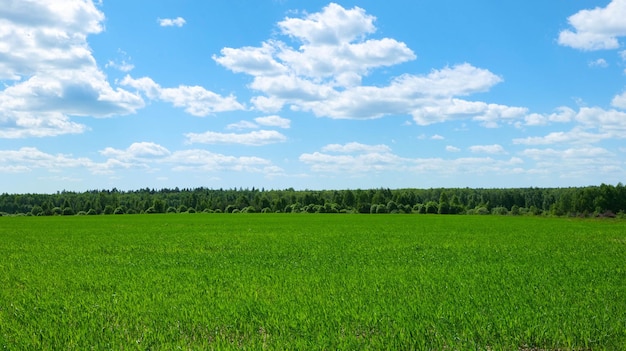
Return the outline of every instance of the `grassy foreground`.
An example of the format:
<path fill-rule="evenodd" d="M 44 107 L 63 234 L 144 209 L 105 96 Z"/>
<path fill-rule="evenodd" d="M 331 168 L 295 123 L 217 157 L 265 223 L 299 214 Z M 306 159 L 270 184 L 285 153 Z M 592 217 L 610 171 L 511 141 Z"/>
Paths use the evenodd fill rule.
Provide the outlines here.
<path fill-rule="evenodd" d="M 0 350 L 54 349 L 77 350 L 269 349 L 528 350 L 548 349 L 626 350 L 626 221 L 578 220 L 529 217 L 379 215 L 194 214 L 190 215 L 151 215 L 0 218 Z"/>

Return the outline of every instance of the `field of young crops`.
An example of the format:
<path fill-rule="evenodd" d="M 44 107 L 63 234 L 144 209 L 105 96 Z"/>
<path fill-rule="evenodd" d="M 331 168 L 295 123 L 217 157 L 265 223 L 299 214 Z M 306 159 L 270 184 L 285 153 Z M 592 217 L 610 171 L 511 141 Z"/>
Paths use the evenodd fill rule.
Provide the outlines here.
<path fill-rule="evenodd" d="M 626 350 L 626 221 L 490 216 L 245 214 L 182 214 L 176 215 L 77 216 L 67 217 L 0 217 L 0 350 L 62 349 L 66 350 L 285 349 L 512 350 Z"/>

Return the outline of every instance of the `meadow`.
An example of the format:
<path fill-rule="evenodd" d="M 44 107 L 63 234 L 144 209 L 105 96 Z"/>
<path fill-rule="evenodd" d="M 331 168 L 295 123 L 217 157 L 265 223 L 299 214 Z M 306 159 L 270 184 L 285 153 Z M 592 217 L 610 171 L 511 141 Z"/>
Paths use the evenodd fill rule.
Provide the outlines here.
<path fill-rule="evenodd" d="M 0 350 L 203 350 L 207 349 L 298 350 L 363 349 L 430 350 L 626 350 L 626 220 L 608 220 L 497 216 L 276 214 L 195 214 L 98 216 L 0 217 Z"/>

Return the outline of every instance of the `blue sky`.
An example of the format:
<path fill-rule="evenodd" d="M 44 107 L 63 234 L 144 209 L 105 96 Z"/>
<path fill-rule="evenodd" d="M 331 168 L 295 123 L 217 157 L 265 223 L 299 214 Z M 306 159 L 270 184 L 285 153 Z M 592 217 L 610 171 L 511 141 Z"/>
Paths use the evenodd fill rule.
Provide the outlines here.
<path fill-rule="evenodd" d="M 0 192 L 16 193 L 178 187 L 305 189 L 472 187 L 556 187 L 613 184 L 626 181 L 626 0 L 598 1 L 398 1 L 343 1 L 335 2 L 278 0 L 154 1 L 63 0 L 57 1 L 6 0 L 0 10 Z"/>

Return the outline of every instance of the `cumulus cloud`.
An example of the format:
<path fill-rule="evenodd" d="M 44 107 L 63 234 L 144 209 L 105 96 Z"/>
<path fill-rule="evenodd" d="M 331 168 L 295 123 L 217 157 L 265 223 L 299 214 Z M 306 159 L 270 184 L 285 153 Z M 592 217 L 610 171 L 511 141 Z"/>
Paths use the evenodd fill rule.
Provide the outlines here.
<path fill-rule="evenodd" d="M 190 149 L 171 152 L 166 148 L 153 142 L 139 142 L 131 144 L 127 149 L 119 149 L 108 147 L 99 152 L 106 159 L 99 161 L 84 157 L 76 157 L 70 154 L 50 154 L 33 147 L 25 147 L 15 150 L 0 150 L 0 173 L 26 173 L 40 170 L 47 171 L 53 174 L 70 169 L 78 171 L 83 170 L 94 175 L 100 175 L 115 176 L 120 171 L 137 169 L 143 171 L 158 171 L 162 168 L 166 168 L 172 171 L 194 171 L 208 173 L 213 173 L 221 171 L 230 171 L 260 173 L 268 175 L 282 174 L 284 170 L 273 164 L 270 160 L 254 156 L 232 156 L 216 153 L 201 149 Z"/>
<path fill-rule="evenodd" d="M 593 9 L 582 10 L 568 18 L 568 23 L 574 28 L 561 31 L 558 40 L 559 44 L 577 49 L 586 50 L 616 49 L 620 46 L 618 38 L 622 36 L 626 36 L 626 8 L 626 0 L 613 0 L 605 7 L 597 7 Z"/>
<path fill-rule="evenodd" d="M 109 60 L 105 66 L 105 68 L 113 68 L 123 72 L 129 72 L 133 70 L 135 66 L 132 64 L 124 60 L 119 61 Z"/>
<path fill-rule="evenodd" d="M 574 128 L 573 130 L 565 132 L 552 132 L 544 136 L 535 137 L 519 138 L 512 139 L 514 144 L 533 145 L 569 144 L 593 144 L 605 139 L 609 138 L 609 134 L 600 134 L 587 132 L 580 128 Z"/>
<path fill-rule="evenodd" d="M 247 133 L 224 133 L 209 131 L 202 133 L 188 133 L 184 135 L 189 143 L 216 144 L 239 144 L 257 146 L 283 142 L 287 140 L 286 136 L 276 131 L 270 130 L 260 130 Z"/>
<path fill-rule="evenodd" d="M 278 24 L 283 33 L 302 40 L 308 44 L 324 44 L 333 45 L 352 41 L 366 34 L 372 33 L 376 30 L 374 24 L 375 17 L 367 14 L 362 8 L 357 7 L 347 10 L 335 3 L 331 3 L 320 12 L 306 15 L 304 18 L 287 18 Z"/>
<path fill-rule="evenodd" d="M 320 151 L 302 154 L 298 160 L 310 166 L 312 171 L 321 173 L 362 176 L 376 172 L 401 172 L 411 174 L 427 174 L 435 176 L 444 176 L 462 173 L 481 174 L 487 173 L 494 174 L 508 174 L 519 172 L 519 165 L 525 163 L 520 157 L 514 157 L 500 160 L 489 157 L 470 157 L 453 159 L 433 158 L 410 158 L 397 155 L 388 147 L 384 145 L 367 145 L 354 142 L 345 145 L 333 144 L 328 145 Z M 454 147 L 447 147 L 448 151 L 453 152 L 459 151 Z M 350 152 L 343 151 L 346 149 L 350 150 Z"/>
<path fill-rule="evenodd" d="M 20 138 L 25 137 L 52 136 L 70 133 L 83 133 L 88 127 L 71 120 L 72 116 L 84 116 L 103 117 L 133 113 L 145 105 L 141 97 L 120 88 L 113 88 L 98 67 L 87 42 L 87 36 L 101 33 L 104 16 L 91 1 L 71 0 L 60 2 L 27 2 L 15 0 L 4 1 L 0 13 L 0 79 L 5 81 L 4 89 L 0 91 L 0 137 Z"/>
<path fill-rule="evenodd" d="M 105 64 L 105 68 L 113 68 L 123 72 L 129 72 L 133 70 L 135 66 L 129 62 L 131 59 L 126 52 L 122 50 L 118 50 L 119 57 L 114 60 L 110 60 Z"/>
<path fill-rule="evenodd" d="M 323 147 L 322 151 L 326 152 L 345 153 L 357 153 L 361 152 L 376 153 L 386 153 L 391 151 L 391 148 L 386 145 L 382 144 L 376 145 L 368 145 L 356 142 L 351 142 L 346 144 L 329 144 Z"/>
<path fill-rule="evenodd" d="M 605 175 L 614 174 L 617 180 L 625 171 L 623 162 L 611 152 L 602 147 L 586 146 L 563 148 L 565 149 L 552 148 L 538 149 L 540 148 L 527 149 L 521 152 L 520 155 L 534 161 L 534 168 L 529 168 L 527 172 L 532 174 L 557 175 L 561 178 L 582 178 L 595 177 L 599 174 Z"/>
<path fill-rule="evenodd" d="M 621 139 L 626 138 L 626 112 L 614 110 L 607 110 L 596 107 L 591 108 L 587 107 L 583 107 L 577 112 L 570 110 L 562 110 L 561 112 L 567 116 L 567 121 L 571 120 L 577 122 L 577 125 L 569 131 L 560 131 L 552 132 L 544 136 L 537 136 L 513 139 L 513 144 L 533 145 L 570 144 L 578 144 L 589 145 L 610 139 Z"/>
<path fill-rule="evenodd" d="M 162 146 L 152 142 L 139 142 L 131 144 L 126 150 L 120 150 L 108 147 L 99 152 L 104 156 L 111 157 L 127 161 L 131 160 L 135 160 L 143 158 L 147 158 L 164 156 L 170 154 L 170 151 Z"/>
<path fill-rule="evenodd" d="M 613 138 L 626 138 L 626 112 L 614 110 L 607 110 L 597 107 L 590 108 L 586 107 L 581 109 L 576 116 L 576 121 L 579 122 L 581 127 L 590 130 L 597 130 L 602 133 L 606 133 Z"/>
<path fill-rule="evenodd" d="M 173 170 L 183 172 L 195 171 L 200 172 L 233 171 L 257 173 L 262 173 L 270 175 L 284 172 L 281 168 L 276 166 L 269 160 L 263 158 L 252 156 L 243 156 L 239 157 L 220 154 L 200 149 L 185 150 L 177 151 L 162 161 L 164 162 L 173 165 Z"/>
<path fill-rule="evenodd" d="M 221 51 L 221 56 L 214 55 L 213 58 L 216 62 L 236 73 L 246 73 L 255 76 L 265 75 L 270 76 L 286 73 L 288 71 L 287 67 L 277 61 L 274 56 L 282 44 L 278 42 L 268 41 L 270 42 L 263 43 L 261 47 L 223 48 Z"/>
<path fill-rule="evenodd" d="M 259 124 L 265 126 L 277 127 L 281 128 L 286 129 L 290 128 L 291 122 L 291 120 L 275 115 L 270 116 L 262 117 L 255 118 L 255 121 Z"/>
<path fill-rule="evenodd" d="M 227 125 L 226 129 L 234 129 L 238 130 L 247 129 L 255 129 L 259 128 L 259 125 L 249 121 L 248 121 L 243 120 L 238 122 Z"/>
<path fill-rule="evenodd" d="M 478 145 L 472 146 L 469 148 L 471 152 L 476 153 L 498 154 L 505 154 L 506 152 L 504 148 L 500 145 L 498 144 L 495 144 L 491 145 Z"/>
<path fill-rule="evenodd" d="M 611 104 L 615 107 L 626 110 L 626 92 L 623 93 L 618 95 L 617 95 L 613 98 Z"/>
<path fill-rule="evenodd" d="M 69 168 L 84 167 L 91 168 L 94 164 L 90 159 L 80 157 L 76 158 L 69 154 L 50 154 L 43 152 L 36 148 L 32 147 L 23 147 L 17 150 L 0 150 L 0 164 L 12 171 L 27 172 L 32 170 L 41 168 L 53 171 L 61 170 Z"/>
<path fill-rule="evenodd" d="M 157 19 L 157 21 L 161 27 L 171 27 L 175 26 L 177 27 L 181 27 L 186 24 L 186 20 L 184 18 L 180 17 L 175 17 L 177 18 L 170 18 L 160 19 L 162 18 Z"/>
<path fill-rule="evenodd" d="M 593 60 L 588 63 L 589 67 L 596 68 L 605 68 L 609 66 L 607 61 L 605 59 L 601 58 L 595 60 Z"/>
<path fill-rule="evenodd" d="M 487 126 L 495 127 L 503 120 L 511 121 L 523 117 L 527 111 L 523 108 L 465 100 L 460 98 L 486 91 L 502 81 L 501 77 L 487 70 L 465 63 L 449 66 L 423 74 L 406 74 L 391 78 L 389 86 L 370 86 L 362 84 L 362 78 L 374 70 L 417 59 L 415 53 L 404 43 L 391 38 L 370 38 L 376 33 L 375 18 L 358 7 L 347 9 L 335 3 L 331 3 L 319 12 L 286 18 L 277 24 L 281 34 L 288 36 L 292 41 L 300 44 L 293 47 L 280 40 L 267 40 L 258 47 L 226 48 L 212 58 L 218 63 L 236 73 L 244 73 L 253 77 L 249 87 L 258 94 L 250 100 L 256 109 L 266 112 L 277 112 L 286 107 L 293 110 L 311 112 L 316 116 L 340 119 L 369 119 L 392 115 L 412 115 L 417 124 L 423 125 L 461 118 L 471 118 Z"/>
<path fill-rule="evenodd" d="M 185 112 L 195 116 L 206 116 L 215 113 L 227 111 L 243 110 L 244 106 L 238 102 L 234 95 L 222 96 L 206 89 L 200 86 L 191 86 L 181 85 L 176 88 L 163 88 L 148 77 L 144 77 L 135 79 L 128 75 L 120 82 L 121 85 L 131 87 L 136 89 L 150 99 L 165 101 L 173 104 L 173 106 L 184 108 Z"/>
<path fill-rule="evenodd" d="M 548 114 L 542 114 L 534 113 L 528 114 L 524 117 L 524 121 L 515 123 L 519 128 L 523 125 L 528 126 L 542 126 L 550 124 L 551 122 L 556 123 L 564 123 L 571 122 L 575 117 L 577 113 L 576 111 L 568 107 L 563 106 L 556 109 L 554 113 Z"/>

